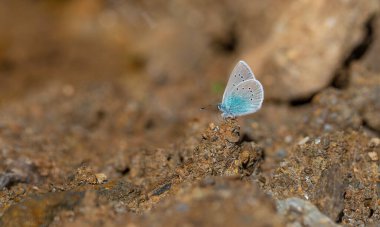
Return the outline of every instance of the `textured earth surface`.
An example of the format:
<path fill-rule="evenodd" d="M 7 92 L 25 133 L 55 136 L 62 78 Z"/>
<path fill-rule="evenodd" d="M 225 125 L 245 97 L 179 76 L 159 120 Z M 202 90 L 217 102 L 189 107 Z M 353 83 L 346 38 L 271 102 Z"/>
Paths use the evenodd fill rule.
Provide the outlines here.
<path fill-rule="evenodd" d="M 192 1 L 125 1 L 103 0 L 63 1 L 56 0 L 22 1 L 0 0 L 0 226 L 264 226 L 380 226 L 380 220 L 380 43 L 379 0 L 347 1 L 254 0 Z M 247 61 L 266 90 L 263 108 L 255 114 L 235 119 L 222 119 L 219 112 L 210 107 L 203 111 L 199 108 L 220 102 L 230 71 L 239 59 Z"/>

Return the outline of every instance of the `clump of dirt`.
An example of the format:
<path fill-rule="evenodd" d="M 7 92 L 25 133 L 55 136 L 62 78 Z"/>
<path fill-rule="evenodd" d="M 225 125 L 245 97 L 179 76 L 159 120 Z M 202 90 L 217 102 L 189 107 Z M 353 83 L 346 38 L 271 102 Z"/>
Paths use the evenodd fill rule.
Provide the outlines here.
<path fill-rule="evenodd" d="M 380 147 L 373 145 L 377 138 L 371 138 L 360 132 L 349 131 L 347 132 L 340 132 L 328 133 L 321 137 L 307 137 L 297 145 L 293 149 L 289 158 L 282 162 L 280 167 L 275 171 L 272 178 L 267 185 L 267 190 L 276 198 L 283 199 L 291 197 L 299 197 L 310 201 L 314 204 L 324 213 L 328 215 L 331 219 L 342 223 L 356 225 L 379 222 L 379 216 L 373 212 L 379 210 L 376 179 L 378 178 L 378 159 L 376 158 L 380 151 Z"/>
<path fill-rule="evenodd" d="M 55 193 L 47 193 L 43 195 L 36 196 L 32 196 L 13 206 L 9 208 L 3 216 L 0 223 L 5 226 L 37 226 L 46 225 L 51 222 L 54 218 L 57 212 L 61 209 L 71 209 L 83 198 L 83 193 L 73 192 L 59 192 Z"/>
<path fill-rule="evenodd" d="M 242 181 L 238 178 L 234 177 L 207 177 L 195 184 L 189 184 L 182 186 L 180 191 L 176 194 L 174 200 L 167 200 L 157 205 L 151 214 L 146 214 L 136 219 L 136 223 L 147 225 L 151 223 L 157 223 L 160 225 L 167 225 L 172 226 L 184 224 L 199 223 L 206 225 L 251 225 L 264 226 L 268 225 L 275 226 L 283 226 L 283 222 L 282 217 L 277 214 L 273 201 L 268 196 L 264 195 L 256 184 L 246 181 Z M 203 207 L 209 207 L 204 211 Z"/>
<path fill-rule="evenodd" d="M 378 108 L 374 96 L 379 88 L 378 76 L 371 75 L 357 64 L 352 71 L 352 76 L 350 85 L 346 90 L 328 89 L 317 95 L 313 100 L 312 107 L 304 120 L 309 123 L 297 129 L 306 135 L 290 147 L 289 156 L 284 159 L 270 177 L 265 189 L 276 198 L 281 199 L 292 197 L 299 197 L 310 201 L 314 204 L 324 213 L 337 222 L 350 225 L 361 225 L 379 222 L 378 183 L 379 174 L 378 169 L 379 163 L 378 156 L 380 151 L 378 145 L 378 130 L 373 122 L 380 117 L 378 111 L 373 110 Z"/>
<path fill-rule="evenodd" d="M 67 212 L 60 212 L 56 221 L 52 223 L 53 226 L 58 225 L 68 226 L 73 225 L 95 225 L 96 223 L 103 222 L 108 226 L 116 226 L 124 223 L 128 223 L 138 225 L 149 225 L 153 223 L 160 226 L 168 225 L 170 226 L 184 224 L 202 223 L 207 225 L 236 224 L 248 225 L 253 224 L 260 226 L 283 226 L 283 222 L 282 217 L 277 214 L 273 201 L 260 190 L 255 184 L 232 177 L 206 177 L 205 179 L 194 183 L 183 184 L 172 200 L 165 200 L 157 204 L 155 208 L 148 213 L 141 215 L 136 215 L 123 208 L 123 203 L 119 201 L 112 204 L 106 202 L 94 193 L 90 191 L 86 192 L 85 197 L 81 205 L 73 210 L 76 214 L 75 221 L 68 221 L 66 217 Z M 207 206 L 207 210 L 202 209 Z"/>
<path fill-rule="evenodd" d="M 205 187 L 209 184 L 214 186 L 215 182 L 209 177 L 216 176 L 234 176 L 236 180 L 253 175 L 259 172 L 259 168 L 262 161 L 262 149 L 253 143 L 241 143 L 240 138 L 240 130 L 235 120 L 226 120 L 219 126 L 211 123 L 202 135 L 199 145 L 192 150 L 182 154 L 177 154 L 166 151 L 168 157 L 162 157 L 162 153 L 158 152 L 145 154 L 143 159 L 135 160 L 134 165 L 130 165 L 131 176 L 127 175 L 117 180 L 104 181 L 100 182 L 99 178 L 100 174 L 96 174 L 93 169 L 85 165 L 81 166 L 73 173 L 68 175 L 64 183 L 59 184 L 60 180 L 53 183 L 48 188 L 26 193 L 23 196 L 24 200 L 22 205 L 17 204 L 12 206 L 4 214 L 3 223 L 8 224 L 15 214 L 21 224 L 28 219 L 33 219 L 37 223 L 47 223 L 51 221 L 51 217 L 56 215 L 63 209 L 71 209 L 72 205 L 66 207 L 66 200 L 59 199 L 61 194 L 66 199 L 66 193 L 74 192 L 90 194 L 95 192 L 97 200 L 103 201 L 104 207 L 117 202 L 118 209 L 129 211 L 143 212 L 154 206 L 165 197 L 177 195 L 181 198 L 184 190 L 186 191 L 189 186 L 197 190 L 199 186 L 191 186 L 196 182 Z M 19 206 L 24 207 L 35 206 L 36 198 L 40 198 L 58 209 L 49 208 L 49 215 L 41 211 L 42 215 L 36 215 L 32 213 L 25 215 L 26 219 L 16 215 L 21 212 Z M 256 199 L 261 200 L 264 195 L 259 193 L 258 185 L 248 187 L 245 193 L 252 192 L 249 190 L 256 190 L 258 194 Z M 216 199 L 217 203 L 227 204 L 233 211 L 237 205 L 232 205 L 227 201 Z M 156 169 L 164 163 L 166 163 L 164 172 L 157 174 Z M 9 202 L 16 199 L 15 195 L 10 191 L 7 195 Z M 266 200 L 270 208 L 274 213 L 274 206 L 268 196 Z M 163 160 L 151 166 L 146 166 L 152 160 Z M 231 220 L 231 223 L 240 223 L 241 218 L 236 217 L 235 221 Z M 175 155 L 179 156 L 178 160 L 170 165 Z M 220 216 L 218 209 L 211 213 Z M 199 217 L 207 223 L 206 216 Z M 166 223 L 167 219 L 161 219 L 162 224 Z M 253 184 L 247 182 L 241 186 L 247 185 Z M 143 173 L 132 175 L 132 172 Z M 254 202 L 255 206 L 258 206 L 259 202 Z M 138 223 L 146 219 L 138 219 Z M 191 202 L 192 195 L 187 199 Z M 207 189 L 211 194 L 213 189 Z M 261 215 L 268 215 L 264 211 Z M 223 183 L 219 187 L 224 188 Z M 240 200 L 244 201 L 244 195 Z M 232 184 L 227 181 L 227 185 Z M 236 199 L 231 196 L 231 200 Z M 194 206 L 204 206 L 200 204 Z M 232 186 L 239 188 L 240 186 Z M 257 209 L 253 207 L 249 209 Z"/>

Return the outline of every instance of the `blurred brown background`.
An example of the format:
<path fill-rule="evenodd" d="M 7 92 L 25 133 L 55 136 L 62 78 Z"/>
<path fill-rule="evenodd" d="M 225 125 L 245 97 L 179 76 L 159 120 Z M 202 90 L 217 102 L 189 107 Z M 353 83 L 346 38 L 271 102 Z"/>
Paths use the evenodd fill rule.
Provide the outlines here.
<path fill-rule="evenodd" d="M 290 101 L 307 99 L 320 90 L 332 84 L 341 69 L 349 67 L 346 61 L 356 54 L 363 55 L 368 47 L 373 41 L 377 24 L 375 16 L 378 9 L 378 1 L 373 0 L 363 1 L 222 1 L 153 1 L 90 0 L 74 1 L 44 0 L 38 1 L 13 1 L 5 0 L 0 2 L 0 98 L 1 102 L 28 94 L 55 81 L 75 86 L 99 80 L 108 81 L 116 81 L 126 86 L 133 99 L 150 99 L 154 109 L 159 113 L 166 115 L 178 115 L 177 111 L 190 111 L 196 107 L 219 101 L 230 71 L 234 64 L 240 59 L 246 60 L 252 67 L 256 75 L 264 84 L 266 92 L 266 100 Z M 377 68 L 376 57 L 372 56 L 367 65 Z M 356 52 L 355 48 L 361 45 L 362 49 Z"/>

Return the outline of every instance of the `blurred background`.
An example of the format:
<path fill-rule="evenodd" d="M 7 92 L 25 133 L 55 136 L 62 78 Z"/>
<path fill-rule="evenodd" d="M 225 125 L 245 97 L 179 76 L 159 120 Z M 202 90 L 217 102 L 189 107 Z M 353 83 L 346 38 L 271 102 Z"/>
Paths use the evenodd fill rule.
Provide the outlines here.
<path fill-rule="evenodd" d="M 372 0 L 358 1 L 342 0 L 332 2 L 326 1 L 239 1 L 141 1 L 99 0 L 63 1 L 59 0 L 17 1 L 2 0 L 0 4 L 0 102 L 4 103 L 42 89 L 52 83 L 58 83 L 69 88 L 100 81 L 107 83 L 115 82 L 126 88 L 131 102 L 141 102 L 146 112 L 152 112 L 159 117 L 173 119 L 199 115 L 198 110 L 202 106 L 219 102 L 230 72 L 236 62 L 241 59 L 247 61 L 258 78 L 263 82 L 266 93 L 266 101 L 294 102 L 307 100 L 323 88 L 344 84 L 345 78 L 341 71 L 349 67 L 351 61 L 363 56 L 374 38 L 375 15 L 378 9 L 378 1 Z M 367 65 L 379 68 L 375 60 L 368 59 Z"/>
<path fill-rule="evenodd" d="M 51 123 L 55 123 L 56 127 L 75 127 L 79 125 L 92 130 L 105 119 L 109 119 L 108 133 L 123 136 L 126 132 L 132 144 L 170 144 L 171 139 L 188 133 L 187 124 L 192 121 L 208 122 L 221 120 L 219 112 L 212 108 L 200 112 L 201 107 L 219 103 L 231 70 L 239 60 L 245 60 L 265 87 L 264 111 L 242 118 L 251 121 L 267 121 L 271 123 L 274 131 L 278 132 L 275 122 L 281 124 L 292 123 L 288 116 L 290 107 L 301 109 L 308 106 L 314 96 L 326 88 L 344 89 L 349 83 L 351 65 L 360 60 L 362 66 L 374 72 L 380 71 L 378 62 L 379 46 L 377 13 L 379 6 L 379 0 L 352 1 L 348 0 L 326 1 L 274 0 L 263 1 L 259 0 L 187 1 L 68 0 L 1 0 L 0 5 L 0 105 L 9 110 L 12 102 L 27 119 L 23 123 L 27 125 L 39 123 L 44 130 Z M 301 119 L 303 113 L 297 109 Z M 284 111 L 282 115 L 277 114 L 280 110 Z"/>
<path fill-rule="evenodd" d="M 43 0 L 39 1 L 13 1 L 5 0 L 0 2 L 0 105 L 34 94 L 51 98 L 51 90 L 61 89 L 69 95 L 88 86 L 114 85 L 123 90 L 126 108 L 132 111 L 133 123 L 144 130 L 145 126 L 168 126 L 205 114 L 198 110 L 204 106 L 220 102 L 230 72 L 239 59 L 250 60 L 245 57 L 269 38 L 277 19 L 289 1 L 242 1 L 238 2 L 234 1 L 154 1 L 87 0 L 75 1 Z M 105 109 L 115 101 L 111 98 L 102 100 L 95 98 L 94 102 L 104 102 Z M 175 134 L 181 130 L 182 126 L 173 128 Z M 251 59 L 250 63 L 255 71 L 255 64 Z M 100 89 L 95 93 L 100 95 L 104 91 Z"/>
<path fill-rule="evenodd" d="M 289 116 L 304 120 L 302 109 L 310 108 L 309 104 L 315 95 L 328 88 L 345 89 L 349 84 L 352 65 L 359 62 L 362 67 L 376 73 L 380 71 L 378 60 L 380 46 L 378 35 L 379 20 L 377 16 L 379 5 L 379 0 L 340 0 L 334 1 L 262 0 L 185 1 L 69 0 L 1 0 L 0 5 L 0 105 L 10 113 L 3 112 L 6 120 L 10 122 L 9 115 L 17 119 L 24 118 L 23 124 L 39 128 L 44 132 L 83 128 L 92 132 L 100 125 L 107 128 L 98 132 L 119 135 L 121 140 L 127 133 L 129 142 L 136 145 L 157 144 L 167 145 L 180 135 L 189 134 L 188 122 L 199 121 L 204 125 L 211 121 L 221 121 L 219 112 L 212 109 L 200 111 L 201 107 L 220 102 L 230 71 L 239 60 L 245 60 L 252 68 L 256 76 L 264 84 L 265 96 L 263 110 L 256 114 L 242 118 L 254 123 L 259 121 L 268 122 L 274 134 L 279 132 L 278 125 L 293 124 Z M 253 135 L 251 125 L 248 131 L 250 138 L 261 138 Z M 290 114 L 295 107 L 300 117 Z M 17 109 L 22 115 L 13 114 Z"/>
<path fill-rule="evenodd" d="M 116 84 L 127 93 L 127 106 L 141 110 L 148 120 L 144 124 L 152 125 L 158 122 L 177 122 L 204 114 L 199 111 L 200 107 L 220 102 L 229 74 L 239 59 L 246 60 L 265 87 L 265 102 L 296 103 L 307 102 L 316 93 L 326 87 L 345 85 L 347 78 L 345 71 L 353 60 L 363 56 L 374 38 L 378 0 L 352 1 L 275 1 L 153 1 L 91 0 L 72 1 L 54 0 L 18 1 L 2 0 L 0 4 L 0 105 L 15 99 L 46 90 L 54 84 L 69 93 L 89 84 Z M 379 69 L 376 58 L 372 56 L 366 61 L 366 65 Z M 377 55 L 378 48 L 373 48 L 372 55 Z"/>

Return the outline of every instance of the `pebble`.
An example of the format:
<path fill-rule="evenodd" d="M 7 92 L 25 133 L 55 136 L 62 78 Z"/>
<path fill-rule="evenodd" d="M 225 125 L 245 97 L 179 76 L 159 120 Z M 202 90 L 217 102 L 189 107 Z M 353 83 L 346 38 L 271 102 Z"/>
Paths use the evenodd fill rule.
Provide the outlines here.
<path fill-rule="evenodd" d="M 285 137 L 285 143 L 289 143 L 288 144 L 292 142 L 293 140 L 292 136 L 289 135 Z"/>
<path fill-rule="evenodd" d="M 377 152 L 368 152 L 368 155 L 372 161 L 378 161 L 378 157 Z"/>
<path fill-rule="evenodd" d="M 369 146 L 372 147 L 378 147 L 380 144 L 380 138 L 372 138 L 369 142 Z"/>
<path fill-rule="evenodd" d="M 98 184 L 101 184 L 107 181 L 107 176 L 103 173 L 99 173 L 95 174 L 96 179 Z"/>
<path fill-rule="evenodd" d="M 316 138 L 315 140 L 315 144 L 319 144 L 321 141 L 321 139 L 320 138 Z"/>
<path fill-rule="evenodd" d="M 306 137 L 304 138 L 298 142 L 298 145 L 302 145 L 308 142 L 309 141 L 309 137 Z"/>
<path fill-rule="evenodd" d="M 282 149 L 277 150 L 276 152 L 276 156 L 281 159 L 284 159 L 287 155 L 287 154 L 286 150 L 281 148 Z"/>

